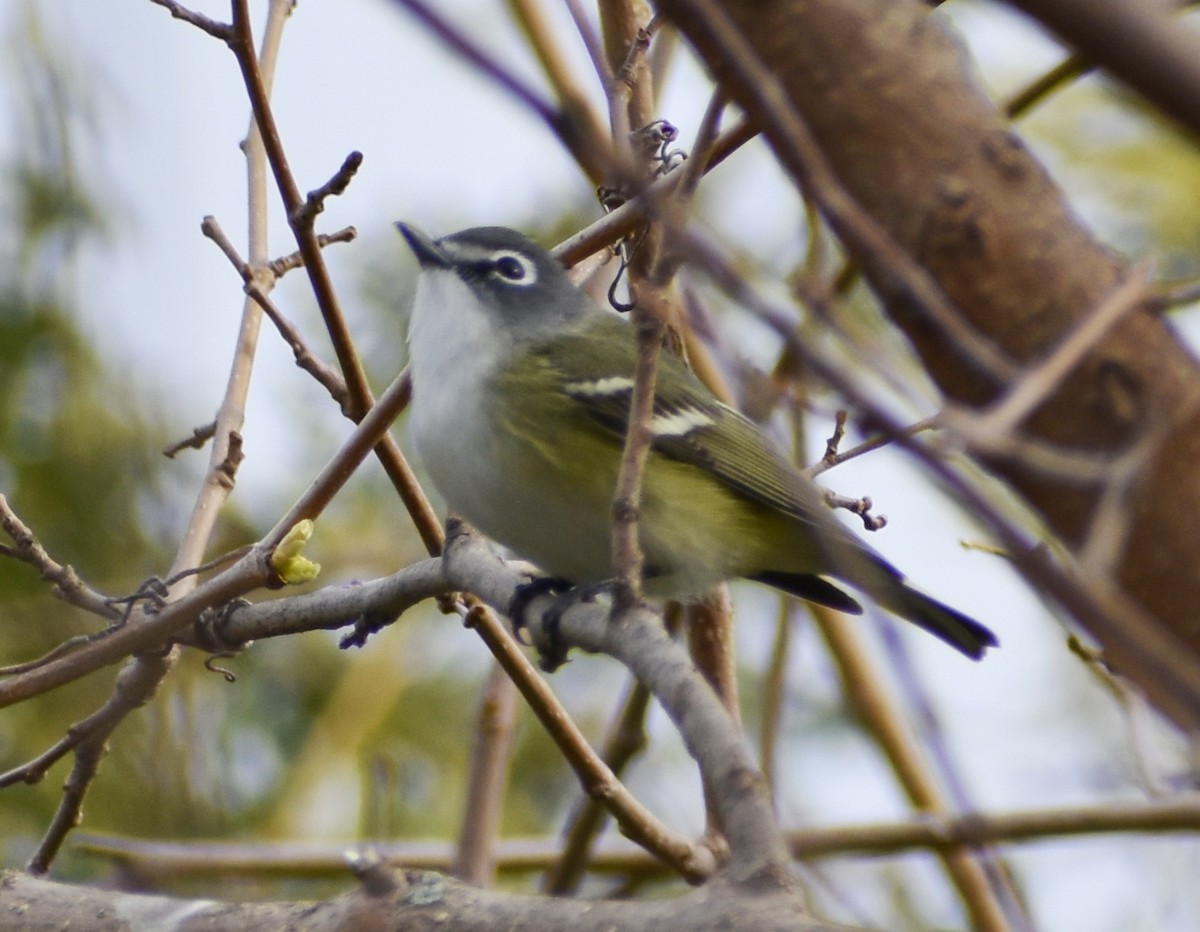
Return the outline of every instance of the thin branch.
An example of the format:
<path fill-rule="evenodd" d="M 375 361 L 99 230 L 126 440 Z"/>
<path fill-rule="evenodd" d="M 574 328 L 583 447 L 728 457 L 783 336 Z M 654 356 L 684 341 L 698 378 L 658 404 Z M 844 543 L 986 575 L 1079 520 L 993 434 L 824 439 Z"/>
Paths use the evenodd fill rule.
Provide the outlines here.
<path fill-rule="evenodd" d="M 508 6 L 516 18 L 550 82 L 557 92 L 563 110 L 574 123 L 584 128 L 585 138 L 604 140 L 607 130 L 602 118 L 577 80 L 558 35 L 548 19 L 545 5 L 533 0 L 509 0 Z"/>
<path fill-rule="evenodd" d="M 761 700 L 762 708 L 759 733 L 759 767 L 776 803 L 779 785 L 776 775 L 779 739 L 786 688 L 786 669 L 791 656 L 791 633 L 798 602 L 781 594 L 778 599 L 778 609 L 775 621 L 775 632 L 761 688 Z"/>
<path fill-rule="evenodd" d="M 28 866 L 33 873 L 46 872 L 67 834 L 79 823 L 85 796 L 107 747 L 108 738 L 130 712 L 148 702 L 178 658 L 179 647 L 143 653 L 127 661 L 118 676 L 109 700 L 70 734 L 75 761 L 57 810 Z M 258 327 L 257 316 L 246 305 L 223 403 L 216 419 L 208 469 L 170 569 L 172 577 L 201 562 L 222 505 L 231 490 L 242 453 L 239 431 L 248 388 Z M 142 637 L 162 623 L 135 602 L 133 615 L 124 626 L 114 627 L 79 650 L 8 678 L 1 686 L 19 694 L 22 689 L 37 691 L 79 676 L 121 656 L 113 651 L 129 635 Z M 282 32 L 282 23 L 291 4 L 275 1 L 270 5 L 263 55 L 268 84 Z M 164 4 L 173 14 L 234 46 L 231 30 L 175 4 Z M 257 241 L 265 244 L 265 204 L 258 198 L 259 211 L 254 210 L 256 202 L 252 185 L 250 208 L 251 231 L 261 233 Z M 167 600 L 182 600 L 195 591 L 195 576 L 182 576 Z M 254 152 L 247 146 L 247 156 L 253 178 Z M 246 586 L 247 579 L 237 578 L 236 586 Z M 254 58 L 252 46 L 247 53 Z"/>
<path fill-rule="evenodd" d="M 236 343 L 223 396 L 215 421 L 214 433 L 205 480 L 198 492 L 168 575 L 201 563 L 224 503 L 232 489 L 227 468 L 230 446 L 242 427 L 257 344 L 261 316 L 256 304 L 248 298 L 243 305 Z M 262 151 L 252 120 L 244 148 L 248 181 L 248 234 L 251 266 L 266 258 L 267 228 L 266 190 L 263 182 Z M 269 5 L 261 52 L 261 66 L 251 43 L 248 52 L 263 79 L 264 95 L 273 77 L 284 26 L 291 9 L 290 0 L 273 0 Z M 172 594 L 176 597 L 189 591 L 196 581 L 186 577 Z M 229 26 L 221 38 L 236 51 L 236 30 Z"/>
<path fill-rule="evenodd" d="M 602 0 L 599 6 L 606 58 L 614 76 L 607 87 L 610 129 L 617 160 L 618 173 L 631 176 L 622 180 L 640 180 L 642 155 L 631 147 L 633 133 L 650 124 L 654 117 L 653 108 L 654 94 L 647 62 L 647 55 L 655 26 L 655 20 L 646 21 L 641 16 L 649 10 L 644 4 L 621 0 Z M 622 188 L 621 179 L 611 178 L 608 183 Z"/>
<path fill-rule="evenodd" d="M 1143 675 L 1153 675 L 1167 693 L 1177 698 L 1176 711 L 1200 723 L 1200 672 L 1167 634 L 1108 577 L 1083 576 L 1079 567 L 1067 554 L 1054 558 L 981 489 L 978 482 L 905 433 L 905 425 L 881 402 L 864 389 L 858 376 L 841 360 L 817 344 L 799 341 L 789 312 L 765 298 L 732 268 L 720 251 L 694 232 L 678 233 L 678 245 L 693 266 L 714 281 L 728 295 L 771 327 L 821 380 L 829 384 L 925 465 L 932 477 L 944 483 L 965 508 L 995 535 L 1017 568 L 1034 587 L 1054 599 L 1075 617 L 1088 619 L 1089 626 L 1130 663 L 1137 663 Z"/>
<path fill-rule="evenodd" d="M 567 820 L 560 849 L 547 868 L 541 883 L 542 892 L 556 896 L 576 894 L 587 872 L 594 868 L 597 838 L 606 820 L 606 809 L 595 796 L 584 793 Z M 600 757 L 613 773 L 619 777 L 634 757 L 642 752 L 646 744 L 645 724 L 650 702 L 650 692 L 639 682 L 632 677 L 616 715 L 601 744 Z"/>
<path fill-rule="evenodd" d="M 176 441 L 163 448 L 162 452 L 165 457 L 172 459 L 183 450 L 189 448 L 200 450 L 214 437 L 216 428 L 216 420 L 194 428 L 190 437 Z"/>
<path fill-rule="evenodd" d="M 697 882 L 712 875 L 717 865 L 708 848 L 694 845 L 669 830 L 636 800 L 594 751 L 506 629 L 484 605 L 476 604 L 467 612 L 467 619 L 511 677 L 578 777 L 586 792 L 603 802 L 620 825 L 623 833 L 668 863 L 687 878 Z M 480 539 L 472 535 L 454 518 L 448 524 L 445 568 L 448 579 L 457 586 L 470 577 L 469 591 L 486 593 L 488 604 L 508 606 L 523 577 L 507 568 Z M 540 618 L 535 601 L 527 615 L 531 618 Z"/>
<path fill-rule="evenodd" d="M 733 722 L 741 729 L 742 723 L 734 634 L 734 608 L 728 585 L 723 583 L 714 587 L 701 598 L 684 606 L 684 630 L 689 654 L 697 669 L 712 689 Z M 705 779 L 703 783 L 706 819 L 705 842 L 724 855 L 726 846 L 721 801 L 717 798 L 718 788 Z"/>
<path fill-rule="evenodd" d="M 230 42 L 232 35 L 232 27 L 227 24 L 213 20 L 197 12 L 192 11 L 174 0 L 150 0 L 154 3 L 168 10 L 174 18 L 184 21 L 200 29 L 215 38 L 224 42 Z"/>
<path fill-rule="evenodd" d="M 103 618 L 117 620 L 121 613 L 113 607 L 106 596 L 86 585 L 70 565 L 60 564 L 51 557 L 29 527 L 20 519 L 10 506 L 5 496 L 0 492 L 0 526 L 13 542 L 14 547 L 0 547 L 0 554 L 27 564 L 38 570 L 41 578 L 53 583 L 52 594 L 63 601 Z"/>
<path fill-rule="evenodd" d="M 303 256 L 298 250 L 272 261 L 266 264 L 276 278 L 280 279 L 289 271 L 303 267 L 304 263 Z M 334 243 L 348 243 L 353 241 L 358 237 L 357 228 L 349 226 L 329 234 L 317 234 L 317 243 L 322 249 Z"/>
<path fill-rule="evenodd" d="M 836 429 L 828 444 L 825 456 L 818 462 L 804 471 L 805 476 L 812 478 L 836 466 L 892 443 L 895 437 L 885 434 L 879 434 L 843 452 L 836 448 L 841 439 Z M 927 418 L 916 422 L 904 429 L 903 433 L 910 437 L 922 432 L 935 429 L 939 426 L 937 418 Z"/>
<path fill-rule="evenodd" d="M 1200 44 L 1194 30 L 1181 28 L 1170 15 L 1168 5 L 1114 0 L 1097 6 L 1089 0 L 1012 0 L 1012 4 L 1041 22 L 1087 59 L 1141 94 L 1151 103 L 1193 132 L 1200 132 Z"/>
<path fill-rule="evenodd" d="M 1152 420 L 1133 444 L 1118 456 L 1113 457 L 1100 494 L 1091 514 L 1087 534 L 1077 554 L 1081 568 L 1090 575 L 1109 577 L 1125 550 L 1134 515 L 1131 505 L 1135 492 L 1140 489 L 1148 478 L 1148 467 L 1171 434 L 1200 407 L 1200 387 L 1193 386 L 1187 403 L 1182 404 L 1173 416 Z"/>
<path fill-rule="evenodd" d="M 607 88 L 613 79 L 612 70 L 604 53 L 603 43 L 587 14 L 578 0 L 563 0 L 588 53 L 601 86 Z"/>
<path fill-rule="evenodd" d="M 711 95 L 697 131 L 690 155 L 679 169 L 681 176 L 674 195 L 687 203 L 693 199 L 701 179 L 709 169 L 709 164 L 719 140 L 721 119 L 727 104 L 727 98 L 721 89 L 717 87 Z"/>
<path fill-rule="evenodd" d="M 272 283 L 279 277 L 273 265 L 255 268 L 244 261 L 215 218 L 207 215 L 202 222 L 201 228 L 204 235 L 216 243 L 242 278 L 246 294 L 253 299 L 273 323 L 280 335 L 292 350 L 296 365 L 308 373 L 323 386 L 344 413 L 349 411 L 349 396 L 345 381 L 337 370 L 322 361 L 311 352 L 298 329 L 290 322 L 269 297 L 269 288 L 260 283 L 264 275 L 270 275 Z"/>
<path fill-rule="evenodd" d="M 50 662 L 38 669 L 0 681 L 0 708 L 55 688 L 137 652 L 159 648 L 165 640 L 195 622 L 204 610 L 225 604 L 277 579 L 269 560 L 281 540 L 302 518 L 316 519 L 384 433 L 407 402 L 411 388 L 405 373 L 398 377 L 287 513 L 234 565 L 138 623 L 116 628 L 106 637 L 66 657 Z"/>
<path fill-rule="evenodd" d="M 263 75 L 253 52 L 253 39 L 249 23 L 246 0 L 234 0 L 234 40 L 231 45 L 242 72 L 258 128 L 312 287 L 345 380 L 349 397 L 348 416 L 357 423 L 365 418 L 374 401 L 360 358 L 355 348 L 339 304 L 321 248 L 308 217 L 301 209 L 304 203 L 288 163 L 270 106 Z M 413 471 L 392 436 L 381 435 L 376 454 L 409 513 L 429 553 L 438 553 L 442 544 L 441 526 Z"/>
<path fill-rule="evenodd" d="M 886 754 L 913 807 L 923 811 L 944 816 L 950 806 L 920 750 L 916 737 L 897 710 L 898 704 L 885 690 L 883 673 L 870 659 L 864 645 L 862 633 L 843 616 L 822 606 L 812 605 L 811 612 L 829 645 L 839 669 L 843 689 Z M 963 847 L 939 851 L 946 870 L 957 889 L 975 928 L 999 931 L 1009 929 L 1003 908 L 980 863 Z"/>
<path fill-rule="evenodd" d="M 593 254 L 612 245 L 637 230 L 651 215 L 656 206 L 666 198 L 683 177 L 679 172 L 672 172 L 657 178 L 636 195 L 551 249 L 551 253 L 565 265 L 571 267 Z M 718 138 L 704 167 L 706 174 L 757 134 L 747 121 L 743 121 L 732 129 L 724 133 Z"/>
<path fill-rule="evenodd" d="M 55 813 L 27 867 L 32 874 L 45 874 L 67 835 L 81 820 L 83 800 L 106 751 L 109 737 L 131 712 L 149 702 L 177 657 L 177 648 L 156 654 L 143 654 L 129 661 L 118 676 L 109 699 L 95 712 L 71 728 L 66 739 L 23 769 L 20 778 L 28 782 L 40 780 L 49 766 L 69 751 L 74 751 L 75 763 L 63 789 L 63 794 Z M 7 785 L 11 772 L 0 778 L 0 786 Z"/>
<path fill-rule="evenodd" d="M 589 124 L 577 122 L 571 113 L 555 108 L 513 73 L 505 68 L 457 29 L 423 0 L 394 0 L 397 5 L 407 10 L 462 60 L 480 71 L 497 86 L 511 95 L 545 123 L 594 183 L 599 183 L 604 177 L 612 160 L 610 145 L 606 137 L 592 135 Z"/>
<path fill-rule="evenodd" d="M 1071 55 L 1009 96 L 1001 105 L 1002 110 L 1010 120 L 1016 120 L 1024 116 L 1056 91 L 1093 70 L 1094 66 L 1078 55 Z"/>
<path fill-rule="evenodd" d="M 716 0 L 679 0 L 678 12 L 724 50 L 729 67 L 743 85 L 761 115 L 770 121 L 776 154 L 807 195 L 817 203 L 829 224 L 870 275 L 874 286 L 886 298 L 919 314 L 961 349 L 969 363 L 1001 385 L 1015 374 L 1015 365 L 969 324 L 925 269 L 857 203 L 836 176 L 808 127 L 792 106 L 777 76 L 767 67 Z"/>
<path fill-rule="evenodd" d="M 557 640 L 588 651 L 608 653 L 631 670 L 653 693 L 676 724 L 705 781 L 712 786 L 731 853 L 730 872 L 741 881 L 767 877 L 786 888 L 792 886 L 786 870 L 786 857 L 760 775 L 754 766 L 741 731 L 683 651 L 667 634 L 660 619 L 649 611 L 635 608 L 614 618 L 605 606 L 580 601 L 567 609 L 557 621 Z M 499 561 L 483 542 L 456 526 L 447 536 L 446 577 L 494 605 L 509 605 L 523 578 Z M 711 853 L 704 845 L 683 845 L 670 859 L 687 876 L 706 876 L 714 865 Z M 658 851 L 671 838 L 660 827 L 650 836 L 646 830 L 657 821 L 626 823 L 627 814 L 614 811 L 625 833 L 638 832 L 634 839 Z M 536 599 L 525 616 L 533 621 L 529 630 L 536 644 L 549 643 L 538 605 L 546 602 Z M 588 783 L 595 776 L 579 773 L 589 791 L 605 797 Z M 607 770 L 597 758 L 595 765 L 601 773 Z M 625 790 L 614 778 L 613 789 Z M 642 809 L 631 797 L 628 803 Z"/>
<path fill-rule="evenodd" d="M 362 153 L 356 150 L 349 153 L 343 163 L 330 179 L 318 188 L 309 192 L 301 206 L 296 209 L 295 215 L 289 218 L 294 225 L 304 228 L 312 228 L 317 216 L 324 210 L 325 202 L 329 197 L 343 195 L 364 160 Z"/>
<path fill-rule="evenodd" d="M 517 691 L 512 679 L 497 661 L 493 666 L 485 685 L 478 715 L 467 785 L 467 797 L 463 808 L 453 874 L 466 882 L 485 888 L 493 885 L 496 869 L 495 854 L 508 779 L 516 723 Z"/>
<path fill-rule="evenodd" d="M 1087 806 L 961 815 L 922 814 L 905 821 L 792 829 L 785 834 L 792 856 L 802 861 L 865 855 L 884 856 L 919 850 L 937 850 L 960 845 L 1050 843 L 1064 839 L 1112 834 L 1190 836 L 1200 831 L 1200 800 L 1187 796 L 1178 799 L 1129 802 L 1122 800 Z M 200 878 L 209 874 L 248 876 L 340 875 L 344 872 L 346 844 L 338 842 L 171 842 L 79 832 L 72 843 L 77 850 L 116 861 L 142 882 L 159 883 L 178 878 Z M 655 877 L 665 870 L 661 862 L 624 839 L 606 839 L 597 845 L 588 866 L 592 873 Z M 394 867 L 448 872 L 453 864 L 454 845 L 443 841 L 381 841 L 372 842 L 372 848 Z M 504 873 L 544 870 L 559 855 L 558 839 L 512 838 L 499 841 L 496 850 L 497 868 Z"/>
<path fill-rule="evenodd" d="M 871 515 L 871 509 L 875 506 L 872 500 L 868 495 L 857 498 L 846 496 L 824 488 L 821 493 L 827 505 L 832 508 L 846 510 L 859 517 L 866 531 L 878 531 L 887 525 L 887 519 L 885 515 Z"/>
<path fill-rule="evenodd" d="M 639 602 L 642 595 L 642 573 L 644 558 L 638 539 L 638 526 L 644 468 L 648 458 L 653 437 L 649 426 L 653 416 L 658 357 L 666 327 L 663 318 L 657 314 L 647 313 L 635 322 L 637 333 L 637 361 L 627 429 L 613 505 L 613 531 L 612 542 L 613 566 L 617 580 L 614 592 L 613 612 L 615 616 Z M 645 308 L 650 289 L 639 287 L 638 306 Z"/>
<path fill-rule="evenodd" d="M 978 415 L 980 433 L 991 436 L 1008 436 L 1039 405 L 1058 389 L 1069 373 L 1098 342 L 1123 318 L 1143 305 L 1149 295 L 1150 264 L 1146 261 L 1132 269 L 1128 277 L 1115 288 L 1109 296 L 1085 316 L 1045 359 L 1027 370 L 1003 395 Z"/>
<path fill-rule="evenodd" d="M 919 740 L 930 770 L 939 784 L 945 788 L 946 809 L 961 812 L 974 812 L 978 808 L 971 797 L 948 745 L 946 733 L 939 718 L 926 685 L 914 664 L 906 642 L 902 639 L 898 625 L 884 623 L 881 627 L 884 647 L 900 693 L 900 706 L 908 710 L 907 716 L 914 741 Z M 1011 868 L 994 846 L 973 846 L 971 851 L 1008 919 L 1022 932 L 1034 932 L 1027 903 L 1014 884 Z"/>

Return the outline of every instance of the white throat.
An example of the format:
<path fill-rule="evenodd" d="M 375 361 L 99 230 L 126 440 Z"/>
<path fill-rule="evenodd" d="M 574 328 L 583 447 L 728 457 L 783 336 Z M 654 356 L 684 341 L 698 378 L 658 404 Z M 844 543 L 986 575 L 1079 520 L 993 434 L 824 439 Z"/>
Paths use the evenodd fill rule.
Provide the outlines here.
<path fill-rule="evenodd" d="M 464 457 L 470 457 L 470 445 L 488 433 L 489 420 L 483 407 L 491 399 L 490 382 L 509 349 L 509 341 L 466 284 L 451 270 L 425 269 L 419 277 L 408 334 L 413 390 L 410 429 L 417 452 L 439 491 L 452 502 L 456 496 L 446 487 L 448 475 L 458 474 Z"/>

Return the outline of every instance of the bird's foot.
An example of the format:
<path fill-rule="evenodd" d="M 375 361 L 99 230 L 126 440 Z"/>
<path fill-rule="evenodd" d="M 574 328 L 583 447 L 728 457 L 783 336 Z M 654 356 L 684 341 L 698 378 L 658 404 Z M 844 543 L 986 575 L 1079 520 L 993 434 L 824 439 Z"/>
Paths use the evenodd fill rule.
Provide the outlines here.
<path fill-rule="evenodd" d="M 539 667 L 546 672 L 553 672 L 565 663 L 569 646 L 562 643 L 560 628 L 563 616 L 575 604 L 594 601 L 597 596 L 612 589 L 609 581 L 576 587 L 562 578 L 538 577 L 518 588 L 510 604 L 508 613 L 513 625 L 514 634 L 525 644 L 524 631 L 531 630 L 539 655 Z M 525 615 L 534 600 L 545 594 L 554 594 L 554 599 L 542 613 L 537 628 L 533 628 Z"/>

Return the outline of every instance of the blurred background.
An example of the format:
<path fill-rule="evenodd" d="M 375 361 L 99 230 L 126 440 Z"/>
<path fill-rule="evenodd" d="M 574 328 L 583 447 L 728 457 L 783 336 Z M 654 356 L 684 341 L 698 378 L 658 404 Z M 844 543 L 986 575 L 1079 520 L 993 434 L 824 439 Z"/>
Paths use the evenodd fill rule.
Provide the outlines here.
<path fill-rule="evenodd" d="M 0 490 L 55 557 L 106 593 L 125 594 L 169 565 L 205 467 L 204 452 L 164 459 L 159 450 L 211 419 L 223 392 L 243 297 L 239 277 L 198 226 L 212 214 L 244 252 L 246 93 L 229 50 L 146 0 L 99 4 L 55 0 L 9 0 L 0 12 Z M 189 654 L 153 704 L 121 727 L 89 797 L 83 830 L 146 840 L 227 839 L 283 841 L 451 840 L 456 836 L 479 698 L 491 658 L 475 636 L 431 606 L 411 612 L 359 650 L 339 652 L 335 634 L 317 633 L 260 643 L 231 662 L 232 685 Z M 378 393 L 405 362 L 404 328 L 415 268 L 391 226 L 404 218 L 438 235 L 478 224 L 514 225 L 550 245 L 599 216 L 592 186 L 541 123 L 386 0 L 309 1 L 298 6 L 286 29 L 272 101 L 292 167 L 305 190 L 325 183 L 353 148 L 366 158 L 345 195 L 327 201 L 318 229 L 358 228 L 358 240 L 326 250 L 336 285 Z M 897 678 L 896 692 L 968 806 L 984 812 L 1121 803 L 1192 786 L 1189 746 L 1136 700 L 1095 675 L 1066 648 L 1067 629 L 997 556 L 962 544 L 986 540 L 901 454 L 882 451 L 836 468 L 822 482 L 846 495 L 870 495 L 890 524 L 870 541 L 924 587 L 996 629 L 1004 646 L 977 666 L 885 618 L 864 617 L 881 657 L 906 659 L 915 673 Z M 1160 278 L 1200 274 L 1200 164 L 1195 147 L 1109 82 L 1085 76 L 1024 118 L 1017 129 L 1045 162 L 1089 226 L 1120 253 L 1154 257 Z M 1097 836 L 1000 846 L 1043 930 L 1200 928 L 1200 844 L 1185 836 Z M 883 756 L 846 703 L 821 640 L 798 610 L 788 670 L 776 791 L 784 826 L 860 824 L 906 817 L 909 808 Z M 351 430 L 323 390 L 293 365 L 291 351 L 268 327 L 259 352 L 244 432 L 247 456 L 212 554 L 252 541 L 284 512 Z M 697 219 L 763 282 L 784 282 L 803 258 L 804 207 L 756 140 L 704 181 Z M 931 855 L 829 858 L 800 869 L 830 917 L 892 928 L 961 927 L 960 907 Z M 377 577 L 424 555 L 404 511 L 374 462 L 368 461 L 320 523 L 309 552 L 324 565 L 321 585 Z M 1065 57 L 1043 33 L 998 4 L 952 0 L 939 11 L 969 46 L 989 94 L 1000 101 Z M 502 831 L 505 837 L 555 837 L 579 790 L 533 718 L 522 715 Z M 31 658 L 95 622 L 54 600 L 30 568 L 0 560 L 0 664 Z M 634 792 L 674 828 L 700 833 L 704 812 L 697 779 L 669 721 L 651 712 L 651 745 L 627 777 Z M 112 674 L 104 672 L 0 714 L 0 771 L 36 755 L 108 696 Z M 0 856 L 7 867 L 24 864 L 56 806 L 66 764 L 39 785 L 0 791 Z M 780 603 L 770 591 L 735 586 L 744 701 L 751 735 Z M 501 0 L 461 0 L 445 14 L 515 74 L 544 87 L 536 61 Z M 577 657 L 550 682 L 588 734 L 600 734 L 626 676 L 607 659 Z M 779 352 L 771 333 L 700 285 L 735 378 Z M 661 111 L 690 145 L 711 87 L 682 45 L 664 87 Z M 861 339 L 917 381 L 913 397 L 896 400 L 918 420 L 938 405 L 904 346 L 862 300 Z M 319 353 L 328 349 L 304 276 L 288 276 L 275 298 Z M 315 895 L 345 880 L 290 882 L 224 875 L 228 895 Z M 839 400 L 816 391 L 807 420 L 807 460 L 819 458 Z M 599 105 L 604 99 L 565 7 L 544 3 Z M 58 876 L 95 879 L 112 875 L 111 863 L 67 843 Z M 295 250 L 276 201 L 271 252 Z M 1192 340 L 1200 334 L 1196 313 L 1184 310 L 1175 322 Z M 222 20 L 228 5 L 196 2 L 194 8 Z M 505 875 L 515 889 L 532 889 L 535 877 Z"/>

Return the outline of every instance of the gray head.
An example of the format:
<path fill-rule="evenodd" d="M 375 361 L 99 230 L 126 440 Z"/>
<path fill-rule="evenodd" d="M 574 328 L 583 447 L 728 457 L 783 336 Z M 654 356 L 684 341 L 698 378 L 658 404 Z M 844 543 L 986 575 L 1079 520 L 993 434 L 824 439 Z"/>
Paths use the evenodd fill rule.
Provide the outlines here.
<path fill-rule="evenodd" d="M 502 227 L 482 227 L 472 228 L 435 240 L 414 227 L 402 222 L 396 225 L 420 263 L 424 278 L 450 275 L 456 279 L 455 286 L 437 289 L 444 296 L 461 292 L 464 285 L 483 313 L 497 316 L 508 333 L 527 336 L 559 329 L 583 315 L 596 312 L 598 308 L 569 278 L 560 264 L 546 251 L 515 230 Z M 441 313 L 452 312 L 451 308 L 442 306 Z"/>

